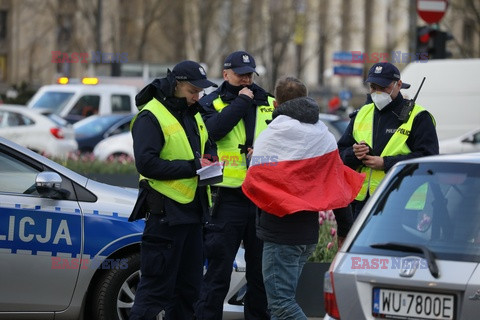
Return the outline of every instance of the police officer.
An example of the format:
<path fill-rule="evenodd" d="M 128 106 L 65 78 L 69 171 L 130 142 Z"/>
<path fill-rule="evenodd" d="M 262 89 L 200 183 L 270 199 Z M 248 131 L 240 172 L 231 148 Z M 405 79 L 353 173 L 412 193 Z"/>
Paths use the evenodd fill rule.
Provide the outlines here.
<path fill-rule="evenodd" d="M 177 64 L 165 78 L 157 79 L 143 89 L 136 97 L 136 103 L 140 111 L 132 121 L 132 131 L 136 166 L 140 176 L 141 195 L 135 207 L 141 207 L 146 215 L 146 222 L 141 245 L 141 278 L 136 292 L 135 301 L 130 314 L 130 319 L 156 319 L 158 314 L 165 315 L 165 319 L 172 320 L 193 319 L 193 306 L 198 297 L 203 270 L 202 243 L 202 226 L 208 213 L 208 187 L 199 187 L 196 171 L 207 162 L 197 156 L 211 151 L 206 150 L 208 136 L 206 128 L 197 108 L 199 95 L 203 89 L 215 85 L 207 79 L 205 71 L 201 65 L 193 61 L 184 61 Z M 138 219 L 141 214 L 130 219 Z"/>
<path fill-rule="evenodd" d="M 410 86 L 402 82 L 399 70 L 392 63 L 382 62 L 373 65 L 369 71 L 366 81 L 369 85 L 371 102 L 360 108 L 358 112 L 352 115 L 351 120 L 345 132 L 338 142 L 338 145 L 342 159 L 346 165 L 361 172 L 365 172 L 367 175 L 362 188 L 353 204 L 354 218 L 358 215 L 368 198 L 374 191 L 389 169 L 399 161 L 419 157 L 438 154 L 439 150 L 438 139 L 435 127 L 435 120 L 431 114 L 416 103 L 406 119 L 401 119 L 402 111 L 407 105 L 408 100 L 403 98 L 400 89 Z"/>
<path fill-rule="evenodd" d="M 199 100 L 204 110 L 202 114 L 210 136 L 216 143 L 219 160 L 225 162 L 223 182 L 219 184 L 211 219 L 205 229 L 205 251 L 208 267 L 203 280 L 200 298 L 196 306 L 196 318 L 210 320 L 222 319 L 223 302 L 228 291 L 234 258 L 242 240 L 245 250 L 247 289 L 244 302 L 245 319 L 269 319 L 265 291 L 262 279 L 261 263 L 263 244 L 255 235 L 255 222 L 256 206 L 242 193 L 241 186 L 246 174 L 248 161 L 247 156 L 255 139 L 267 125 L 265 121 L 271 119 L 274 98 L 253 82 L 256 65 L 253 56 L 243 50 L 231 53 L 225 60 L 223 74 L 224 81 L 218 89 Z"/>

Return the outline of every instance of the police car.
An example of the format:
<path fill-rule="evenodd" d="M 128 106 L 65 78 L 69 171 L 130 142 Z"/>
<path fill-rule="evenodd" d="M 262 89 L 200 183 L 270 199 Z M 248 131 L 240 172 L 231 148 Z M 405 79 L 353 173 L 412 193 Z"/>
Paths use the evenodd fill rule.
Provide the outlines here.
<path fill-rule="evenodd" d="M 127 221 L 136 200 L 138 190 L 112 186 L 88 179 L 36 153 L 0 137 L 0 319 L 96 319 L 100 320 L 127 319 L 134 300 L 135 292 L 140 276 L 140 245 L 144 224 L 143 220 L 132 222 Z M 232 289 L 226 301 L 239 297 L 232 290 L 240 290 L 244 283 L 244 270 L 241 263 L 235 263 Z M 243 306 L 231 306 L 230 313 L 243 313 Z"/>

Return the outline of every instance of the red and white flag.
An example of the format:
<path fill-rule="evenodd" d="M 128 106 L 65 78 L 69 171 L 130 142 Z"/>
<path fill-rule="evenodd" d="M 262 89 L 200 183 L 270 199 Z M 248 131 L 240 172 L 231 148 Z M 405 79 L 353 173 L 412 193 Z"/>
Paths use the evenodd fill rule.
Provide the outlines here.
<path fill-rule="evenodd" d="M 255 141 L 254 148 L 246 178 L 242 186 L 244 192 L 260 209 L 280 217 L 300 211 L 321 211 L 344 207 L 353 201 L 361 187 L 365 176 L 344 165 L 339 155 L 336 140 L 322 121 L 312 124 L 303 123 L 284 115 L 280 115 L 274 119 Z"/>

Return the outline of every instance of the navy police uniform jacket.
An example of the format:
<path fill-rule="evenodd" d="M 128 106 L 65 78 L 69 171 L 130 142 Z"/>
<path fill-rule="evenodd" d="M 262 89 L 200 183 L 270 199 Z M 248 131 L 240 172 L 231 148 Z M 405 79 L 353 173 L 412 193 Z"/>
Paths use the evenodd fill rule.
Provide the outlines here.
<path fill-rule="evenodd" d="M 202 168 L 199 159 L 189 161 L 185 160 L 175 160 L 171 161 L 160 159 L 159 154 L 165 143 L 165 138 L 156 117 L 147 110 L 140 113 L 133 125 L 132 130 L 134 145 L 135 164 L 139 173 L 146 177 L 161 180 L 179 179 L 195 176 L 197 169 Z M 136 105 L 139 107 L 147 103 L 154 97 L 162 103 L 176 118 L 184 128 L 194 155 L 200 155 L 201 149 L 197 125 L 194 116 L 199 110 L 199 104 L 188 106 L 185 98 L 177 98 L 173 96 L 175 85 L 175 80 L 171 75 L 166 78 L 157 79 L 143 89 L 136 97 Z M 148 205 L 148 210 L 153 214 L 160 214 L 164 215 L 163 221 L 172 225 L 196 223 L 204 223 L 208 214 L 208 201 L 206 187 L 202 186 L 198 187 L 193 201 L 186 204 L 181 204 L 151 189 L 147 183 L 140 183 L 141 192 L 147 192 L 146 201 Z M 205 153 L 212 153 L 212 147 L 205 145 Z"/>
<path fill-rule="evenodd" d="M 257 106 L 268 105 L 268 98 L 270 94 L 256 84 L 252 84 L 249 88 L 254 94 L 253 102 L 247 95 L 238 95 L 238 92 L 243 88 L 230 85 L 226 80 L 222 85 L 213 92 L 203 97 L 200 101 L 202 108 L 201 113 L 206 126 L 209 133 L 209 137 L 216 141 L 221 139 L 234 128 L 241 119 L 244 120 L 246 131 L 246 145 L 251 147 L 253 143 L 256 119 L 256 110 Z M 223 101 L 230 104 L 220 112 L 216 111 L 212 102 L 220 96 Z"/>
<path fill-rule="evenodd" d="M 415 117 L 413 124 L 412 129 L 406 142 L 412 153 L 405 155 L 388 156 L 384 157 L 384 171 L 386 172 L 395 164 L 400 161 L 415 158 L 431 155 L 435 155 L 439 153 L 438 139 L 433 118 L 429 112 L 422 112 Z M 398 118 L 406 101 L 400 92 L 395 99 L 388 105 L 381 110 L 374 108 L 374 120 L 372 142 L 373 154 L 379 156 L 396 130 L 402 123 Z M 358 167 L 363 164 L 354 154 L 352 146 L 356 142 L 353 137 L 352 130 L 356 115 L 355 111 L 351 116 L 351 120 L 345 132 L 338 142 L 338 146 L 341 157 L 344 163 L 353 169 Z"/>

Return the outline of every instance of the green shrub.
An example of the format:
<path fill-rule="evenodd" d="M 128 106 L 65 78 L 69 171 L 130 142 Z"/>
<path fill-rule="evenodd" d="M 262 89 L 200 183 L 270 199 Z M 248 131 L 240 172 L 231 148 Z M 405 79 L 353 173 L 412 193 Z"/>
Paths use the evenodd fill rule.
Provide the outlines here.
<path fill-rule="evenodd" d="M 133 174 L 137 173 L 136 167 L 133 159 L 129 157 L 117 157 L 109 159 L 106 161 L 100 161 L 95 159 L 90 153 L 86 155 L 71 155 L 65 159 L 51 159 L 56 162 L 82 175 L 93 174 Z"/>

